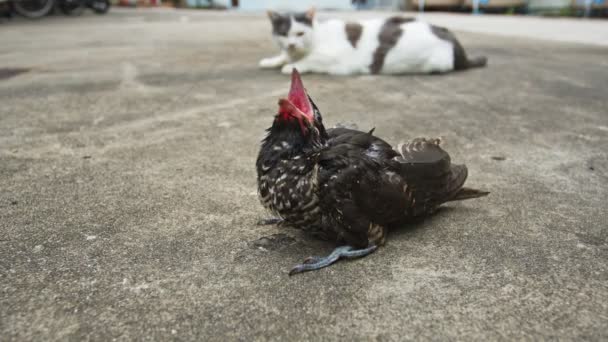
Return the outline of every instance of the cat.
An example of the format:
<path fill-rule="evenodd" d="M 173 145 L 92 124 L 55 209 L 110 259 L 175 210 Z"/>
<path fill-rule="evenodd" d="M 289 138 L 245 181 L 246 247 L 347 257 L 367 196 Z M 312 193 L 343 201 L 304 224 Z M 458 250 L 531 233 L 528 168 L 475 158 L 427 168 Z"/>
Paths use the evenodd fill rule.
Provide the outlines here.
<path fill-rule="evenodd" d="M 487 62 L 487 57 L 469 58 L 461 44 L 449 30 L 416 19 L 395 16 L 385 19 L 375 19 L 350 22 L 334 19 L 323 21 L 316 20 L 314 7 L 304 13 L 281 14 L 273 11 L 266 12 L 272 24 L 273 37 L 281 50 L 279 55 L 261 60 L 258 65 L 262 68 L 281 68 L 282 73 L 289 74 L 294 67 L 301 73 L 325 73 L 333 75 L 430 73 L 439 73 L 485 66 Z"/>

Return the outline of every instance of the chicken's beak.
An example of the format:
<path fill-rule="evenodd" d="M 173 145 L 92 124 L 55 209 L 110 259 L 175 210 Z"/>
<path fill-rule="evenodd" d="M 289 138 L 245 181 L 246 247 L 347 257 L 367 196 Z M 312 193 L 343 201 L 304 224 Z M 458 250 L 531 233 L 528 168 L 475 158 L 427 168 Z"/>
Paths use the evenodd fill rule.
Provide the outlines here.
<path fill-rule="evenodd" d="M 292 116 L 305 118 L 310 122 L 314 121 L 313 107 L 309 100 L 301 79 L 299 72 L 294 68 L 292 72 L 291 87 L 287 99 L 282 99 L 279 101 L 280 111 L 282 113 L 288 114 Z"/>

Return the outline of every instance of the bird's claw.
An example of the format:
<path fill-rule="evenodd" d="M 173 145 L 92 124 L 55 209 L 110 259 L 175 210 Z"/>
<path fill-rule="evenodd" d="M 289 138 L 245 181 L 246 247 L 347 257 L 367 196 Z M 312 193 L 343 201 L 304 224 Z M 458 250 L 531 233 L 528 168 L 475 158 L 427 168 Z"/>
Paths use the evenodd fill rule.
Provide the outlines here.
<path fill-rule="evenodd" d="M 272 218 L 262 219 L 257 222 L 257 225 L 270 225 L 279 224 L 283 222 L 283 219 L 276 217 L 270 217 Z"/>
<path fill-rule="evenodd" d="M 320 261 L 321 257 L 312 256 L 308 256 L 303 262 L 303 264 L 312 264 L 317 262 Z"/>
<path fill-rule="evenodd" d="M 329 266 L 337 261 L 341 258 L 346 258 L 351 259 L 365 256 L 373 252 L 377 249 L 377 246 L 373 245 L 363 249 L 354 250 L 352 246 L 341 246 L 334 249 L 331 254 L 326 257 L 309 257 L 304 260 L 302 264 L 299 264 L 290 270 L 289 274 L 290 276 L 298 273 L 320 269 Z"/>

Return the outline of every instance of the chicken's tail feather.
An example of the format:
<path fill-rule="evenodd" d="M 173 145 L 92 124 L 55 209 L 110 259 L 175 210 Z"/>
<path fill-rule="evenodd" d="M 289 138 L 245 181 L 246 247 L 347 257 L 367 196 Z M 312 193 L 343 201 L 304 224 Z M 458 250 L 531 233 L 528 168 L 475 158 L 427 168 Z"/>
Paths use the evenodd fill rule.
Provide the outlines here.
<path fill-rule="evenodd" d="M 452 164 L 451 168 L 451 172 L 449 184 L 450 184 L 448 194 L 446 201 L 452 201 L 463 200 L 481 197 L 485 196 L 489 194 L 489 192 L 471 188 L 463 187 L 468 175 L 468 168 L 464 165 L 456 165 Z"/>
<path fill-rule="evenodd" d="M 470 199 L 482 197 L 486 196 L 491 193 L 490 192 L 481 190 L 463 187 L 450 199 L 447 201 L 453 201 Z"/>

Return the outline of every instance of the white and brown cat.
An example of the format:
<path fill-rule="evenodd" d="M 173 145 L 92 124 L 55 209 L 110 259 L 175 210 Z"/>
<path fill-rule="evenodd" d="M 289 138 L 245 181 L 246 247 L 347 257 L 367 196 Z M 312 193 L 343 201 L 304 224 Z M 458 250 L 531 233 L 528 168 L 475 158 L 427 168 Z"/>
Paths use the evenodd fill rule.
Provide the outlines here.
<path fill-rule="evenodd" d="M 485 66 L 487 61 L 486 57 L 469 58 L 462 46 L 451 32 L 444 28 L 411 18 L 395 17 L 348 22 L 336 19 L 324 21 L 316 20 L 314 8 L 305 13 L 283 14 L 268 10 L 268 15 L 272 23 L 273 37 L 281 50 L 280 54 L 274 57 L 262 59 L 259 64 L 261 68 L 281 68 L 283 73 L 290 73 L 294 67 L 302 73 L 324 73 L 336 75 L 369 74 L 440 73 Z"/>

